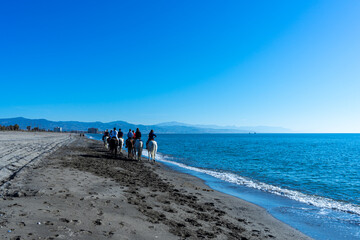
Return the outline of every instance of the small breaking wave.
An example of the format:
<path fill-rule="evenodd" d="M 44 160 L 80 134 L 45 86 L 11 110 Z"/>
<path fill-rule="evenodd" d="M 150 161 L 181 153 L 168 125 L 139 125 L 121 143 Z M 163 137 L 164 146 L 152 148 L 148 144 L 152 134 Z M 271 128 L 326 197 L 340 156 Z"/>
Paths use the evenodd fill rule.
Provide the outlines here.
<path fill-rule="evenodd" d="M 85 137 L 90 138 L 88 139 L 101 140 L 101 135 L 99 134 L 93 134 L 95 135 L 91 134 L 85 134 Z"/>
<path fill-rule="evenodd" d="M 360 215 L 360 206 L 348 203 L 336 201 L 336 200 L 326 198 L 319 196 L 305 194 L 297 191 L 282 188 L 247 178 L 241 176 L 233 173 L 225 172 L 219 172 L 212 170 L 204 169 L 190 166 L 171 160 L 175 158 L 164 155 L 160 153 L 157 153 L 157 160 L 171 164 L 182 168 L 201 173 L 214 177 L 223 181 L 243 186 L 260 190 L 266 192 L 285 197 L 303 203 L 321 208 L 325 208 L 349 213 L 353 214 Z M 147 152 L 145 149 L 142 155 L 147 156 Z"/>

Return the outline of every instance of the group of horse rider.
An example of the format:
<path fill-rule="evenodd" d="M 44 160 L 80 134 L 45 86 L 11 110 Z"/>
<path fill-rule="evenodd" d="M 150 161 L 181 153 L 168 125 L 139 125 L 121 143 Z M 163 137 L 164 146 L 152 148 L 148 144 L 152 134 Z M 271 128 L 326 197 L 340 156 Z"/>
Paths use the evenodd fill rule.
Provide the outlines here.
<path fill-rule="evenodd" d="M 102 137 L 105 147 L 109 149 L 112 154 L 113 152 L 116 157 L 118 151 L 121 153 L 124 142 L 124 134 L 120 128 L 118 132 L 114 126 L 114 129 L 109 132 L 108 130 L 105 131 L 103 137 Z M 127 135 L 126 146 L 128 149 L 128 158 L 132 158 L 137 155 L 137 159 L 140 160 L 142 155 L 143 143 L 141 139 L 141 133 L 138 127 L 135 132 L 130 129 Z M 146 148 L 148 151 L 148 160 L 155 162 L 155 158 L 157 150 L 157 144 L 154 138 L 157 137 L 153 130 L 151 130 L 148 136 L 148 139 L 146 143 Z"/>
<path fill-rule="evenodd" d="M 114 127 L 114 129 L 109 132 L 107 131 L 109 130 L 105 130 L 103 137 L 103 141 L 107 136 L 109 139 L 115 138 L 118 140 L 120 139 L 118 138 L 123 138 L 124 134 L 121 130 L 120 128 L 118 132 L 116 129 L 116 127 Z M 129 131 L 127 134 L 127 141 L 130 140 L 137 140 L 142 141 L 141 138 L 142 135 L 138 127 L 136 130 L 136 131 L 129 129 Z M 146 143 L 146 147 L 148 145 L 149 141 L 151 141 L 155 139 L 155 137 L 157 137 L 153 130 L 151 130 L 148 136 L 148 139 Z"/>

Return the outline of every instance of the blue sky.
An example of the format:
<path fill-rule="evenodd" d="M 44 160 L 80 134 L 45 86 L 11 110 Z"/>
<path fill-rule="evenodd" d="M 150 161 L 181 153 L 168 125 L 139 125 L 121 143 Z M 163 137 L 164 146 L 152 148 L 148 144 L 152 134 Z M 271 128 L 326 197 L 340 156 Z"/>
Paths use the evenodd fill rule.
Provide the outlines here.
<path fill-rule="evenodd" d="M 360 1 L 337 1 L 333 0 L 315 1 L 237 1 L 11 1 L 0 3 L 0 81 L 1 85 L 0 106 L 0 118 L 22 116 L 30 118 L 44 118 L 52 120 L 109 121 L 119 120 L 147 124 L 169 121 L 176 121 L 189 123 L 246 126 L 280 126 L 302 132 L 360 132 L 360 98 L 359 94 L 360 84 Z"/>

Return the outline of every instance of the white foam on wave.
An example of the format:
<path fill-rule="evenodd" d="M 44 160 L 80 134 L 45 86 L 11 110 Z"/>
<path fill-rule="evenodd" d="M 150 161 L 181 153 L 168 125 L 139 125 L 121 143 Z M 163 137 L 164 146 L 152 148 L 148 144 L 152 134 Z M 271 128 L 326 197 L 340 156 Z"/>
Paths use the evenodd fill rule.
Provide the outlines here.
<path fill-rule="evenodd" d="M 360 206 L 349 203 L 340 202 L 335 200 L 319 196 L 305 194 L 297 191 L 282 188 L 247 178 L 241 176 L 233 173 L 225 172 L 220 172 L 212 170 L 203 169 L 186 165 L 181 163 L 176 162 L 171 160 L 172 158 L 164 155 L 158 152 L 156 158 L 159 161 L 168 163 L 182 168 L 201 173 L 208 175 L 227 182 L 256 189 L 292 199 L 293 200 L 317 207 L 341 211 L 354 214 L 360 215 Z M 147 157 L 147 151 L 145 148 L 142 155 Z"/>
<path fill-rule="evenodd" d="M 92 139 L 99 140 L 97 139 L 92 136 L 85 134 L 86 137 L 90 139 Z"/>

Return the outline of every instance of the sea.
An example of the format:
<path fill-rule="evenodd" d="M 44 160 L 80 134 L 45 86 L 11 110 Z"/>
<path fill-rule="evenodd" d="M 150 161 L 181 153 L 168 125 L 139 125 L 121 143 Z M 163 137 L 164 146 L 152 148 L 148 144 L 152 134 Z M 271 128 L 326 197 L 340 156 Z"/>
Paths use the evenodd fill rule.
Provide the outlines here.
<path fill-rule="evenodd" d="M 158 134 L 156 139 L 158 146 L 157 161 L 162 163 L 178 171 L 190 174 L 200 178 L 211 188 L 253 203 L 264 208 L 276 218 L 315 239 L 360 239 L 360 134 L 261 134 Z M 86 134 L 89 138 L 101 140 L 101 134 Z M 143 155 L 148 156 L 145 150 Z"/>

